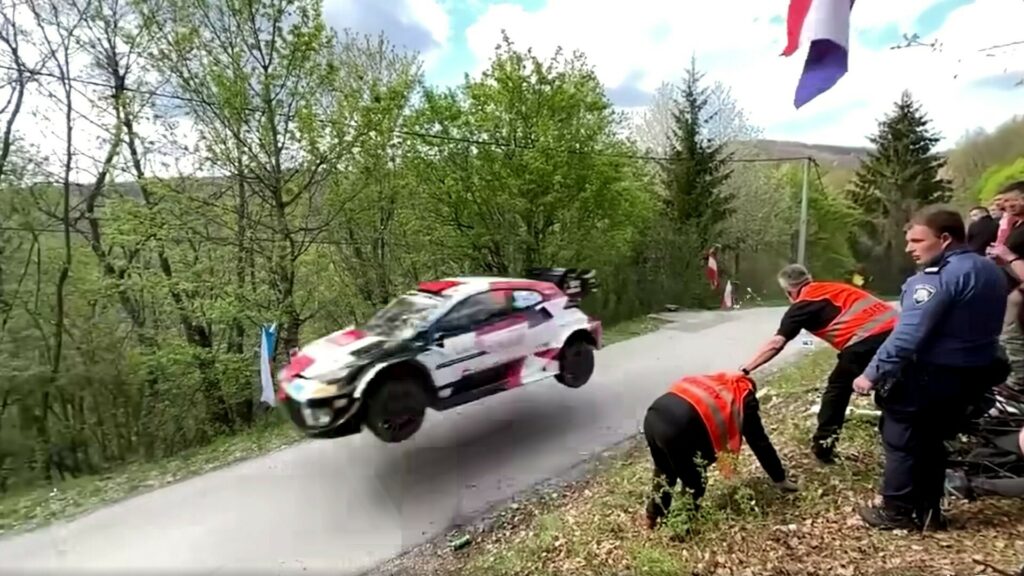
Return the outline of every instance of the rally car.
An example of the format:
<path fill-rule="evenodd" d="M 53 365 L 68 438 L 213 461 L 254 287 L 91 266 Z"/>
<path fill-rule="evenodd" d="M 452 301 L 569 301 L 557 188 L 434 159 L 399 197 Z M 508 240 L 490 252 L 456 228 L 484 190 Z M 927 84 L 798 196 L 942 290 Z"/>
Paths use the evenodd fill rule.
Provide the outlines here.
<path fill-rule="evenodd" d="M 594 271 L 557 268 L 532 269 L 525 278 L 461 277 L 425 282 L 395 299 L 360 326 L 351 326 L 325 336 L 292 353 L 289 364 L 278 373 L 278 398 L 293 422 L 311 438 L 337 438 L 361 432 L 364 426 L 385 443 L 406 441 L 421 428 L 428 408 L 438 411 L 451 409 L 513 388 L 551 378 L 573 389 L 585 385 L 594 371 L 594 351 L 601 346 L 602 325 L 579 308 L 580 299 L 598 288 Z"/>

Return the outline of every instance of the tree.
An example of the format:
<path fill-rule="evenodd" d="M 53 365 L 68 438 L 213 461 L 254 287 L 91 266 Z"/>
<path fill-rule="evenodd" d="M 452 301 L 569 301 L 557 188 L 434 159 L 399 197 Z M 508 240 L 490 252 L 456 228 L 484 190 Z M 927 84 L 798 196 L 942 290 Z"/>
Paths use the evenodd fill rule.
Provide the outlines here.
<path fill-rule="evenodd" d="M 882 288 L 895 289 L 901 284 L 903 278 L 913 272 L 913 264 L 903 250 L 903 227 L 915 211 L 926 205 L 947 202 L 951 197 L 950 183 L 939 175 L 945 161 L 943 156 L 933 151 L 942 138 L 930 127 L 930 121 L 908 91 L 904 91 L 892 111 L 880 121 L 877 133 L 869 139 L 874 147 L 855 175 L 850 189 L 850 199 L 865 214 L 864 233 L 859 242 L 859 253 L 874 266 L 873 274 Z"/>
<path fill-rule="evenodd" d="M 1007 185 L 1013 182 L 1024 180 L 1024 155 L 1010 163 L 993 165 L 981 175 L 976 185 L 978 203 L 987 204 Z"/>
<path fill-rule="evenodd" d="M 643 181 L 637 182 L 637 161 L 625 157 L 633 151 L 615 134 L 622 125 L 592 68 L 580 53 L 566 57 L 560 50 L 548 61 L 539 60 L 530 50 L 520 52 L 505 35 L 490 66 L 479 79 L 468 79 L 462 86 L 446 90 L 426 89 L 421 107 L 409 127 L 433 135 L 420 144 L 417 161 L 420 186 L 430 201 L 431 217 L 444 224 L 451 245 L 459 247 L 469 271 L 516 275 L 533 266 L 564 265 L 582 266 L 587 262 L 604 261 L 627 252 L 635 230 L 637 209 L 644 204 Z"/>
<path fill-rule="evenodd" d="M 706 105 L 702 112 L 702 120 L 700 124 L 704 136 L 714 143 L 721 144 L 728 143 L 734 145 L 759 138 L 763 131 L 749 122 L 745 111 L 733 95 L 729 86 L 716 80 L 707 90 Z M 667 155 L 671 148 L 675 123 L 674 116 L 679 99 L 683 98 L 684 86 L 673 83 L 662 83 L 655 91 L 651 102 L 631 123 L 631 134 L 638 147 L 647 154 L 657 156 Z"/>
<path fill-rule="evenodd" d="M 698 71 L 693 57 L 687 72 L 680 97 L 673 112 L 672 138 L 663 171 L 663 180 L 667 193 L 667 202 L 674 221 L 680 229 L 692 229 L 701 244 L 707 244 L 732 212 L 733 196 L 724 186 L 732 174 L 729 164 L 733 154 L 726 151 L 724 142 L 715 142 L 707 133 L 709 90 L 701 84 L 704 74 Z"/>
<path fill-rule="evenodd" d="M 982 197 L 984 185 L 979 183 L 980 180 L 989 180 L 992 174 L 985 174 L 995 166 L 1004 166 L 1012 164 L 1018 159 L 1024 157 L 1024 116 L 1015 116 L 1002 124 L 990 133 L 980 128 L 961 138 L 947 156 L 947 169 L 954 188 L 954 194 L 958 204 L 965 208 L 980 203 L 986 203 L 992 196 Z"/>

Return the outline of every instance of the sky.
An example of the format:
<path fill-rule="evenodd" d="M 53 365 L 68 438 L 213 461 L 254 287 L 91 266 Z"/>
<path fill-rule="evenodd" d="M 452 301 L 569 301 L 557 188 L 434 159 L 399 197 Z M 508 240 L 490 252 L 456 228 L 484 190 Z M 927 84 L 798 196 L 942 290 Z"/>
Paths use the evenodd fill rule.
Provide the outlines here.
<path fill-rule="evenodd" d="M 604 84 L 611 102 L 625 110 L 641 111 L 662 82 L 679 82 L 693 54 L 708 80 L 725 83 L 765 138 L 862 147 L 905 88 L 912 91 L 943 138 L 939 148 L 949 148 L 967 132 L 979 128 L 992 130 L 1015 114 L 1024 114 L 1024 85 L 1015 86 L 1024 76 L 1024 0 L 857 0 L 852 13 L 850 72 L 831 90 L 797 111 L 792 102 L 808 44 L 790 58 L 779 56 L 785 44 L 785 14 L 789 0 L 588 0 L 324 0 L 324 15 L 331 27 L 373 34 L 383 32 L 394 44 L 421 54 L 428 83 L 449 86 L 486 69 L 504 28 L 519 49 L 531 48 L 544 59 L 557 48 L 583 51 Z M 49 81 L 31 87 L 15 130 L 35 150 L 34 159 L 50 175 L 56 174 L 63 156 L 64 127 L 58 102 L 46 95 Z M 165 144 L 150 146 L 146 172 L 161 175 L 208 173 L 211 169 L 194 150 L 199 136 L 190 118 L 179 118 L 176 127 L 140 120 L 139 131 Z M 94 176 L 109 137 L 109 115 L 89 112 L 96 108 L 76 92 L 74 139 L 73 180 L 86 181 Z M 918 48 L 893 50 L 904 34 L 917 34 L 923 42 L 939 41 L 942 49 Z M 75 71 L 87 64 L 88 54 L 79 55 Z M 988 47 L 1017 42 L 1017 46 L 981 51 Z"/>
<path fill-rule="evenodd" d="M 942 147 L 952 146 L 965 132 L 980 127 L 991 130 L 1015 114 L 1024 113 L 1024 86 L 1014 86 L 1024 75 L 1024 45 L 978 52 L 986 47 L 1024 40 L 1024 0 L 856 0 L 851 18 L 850 71 L 832 90 L 797 111 L 792 102 L 805 55 L 806 41 L 792 58 L 779 56 L 785 43 L 785 15 L 789 0 L 718 0 L 714 2 L 664 0 L 325 0 L 325 13 L 331 26 L 372 33 L 383 31 L 394 43 L 422 53 L 428 82 L 450 85 L 485 69 L 504 28 L 518 48 L 531 48 L 543 58 L 557 48 L 583 51 L 605 85 L 610 99 L 625 110 L 644 106 L 659 83 L 679 81 L 693 54 L 709 79 L 727 83 L 753 122 L 762 128 L 766 138 L 839 145 L 868 145 L 867 138 L 906 88 L 921 102 L 943 139 Z M 893 50 L 905 34 L 918 34 L 922 42 L 940 41 L 941 50 L 922 47 Z"/>

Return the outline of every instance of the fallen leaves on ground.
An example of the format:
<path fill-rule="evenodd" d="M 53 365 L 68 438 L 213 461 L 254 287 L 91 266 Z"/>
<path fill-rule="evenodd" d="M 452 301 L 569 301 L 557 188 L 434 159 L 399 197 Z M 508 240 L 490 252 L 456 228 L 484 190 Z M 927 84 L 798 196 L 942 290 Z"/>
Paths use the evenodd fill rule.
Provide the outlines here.
<path fill-rule="evenodd" d="M 804 412 L 817 396 L 816 383 L 823 382 L 834 356 L 816 352 L 810 359 L 780 373 L 763 387 L 772 390 L 773 400 L 764 417 L 781 456 L 802 488 L 798 494 L 784 495 L 775 490 L 749 451 L 744 450 L 732 479 L 722 479 L 714 469 L 702 514 L 696 520 L 678 512 L 657 531 L 646 530 L 643 514 L 644 492 L 651 479 L 647 451 L 639 444 L 601 469 L 593 478 L 567 488 L 558 498 L 522 504 L 506 511 L 493 529 L 474 538 L 475 546 L 459 552 L 443 552 L 417 567 L 415 574 L 604 575 L 829 575 L 995 574 L 979 561 L 1014 572 L 1024 563 L 1024 502 L 993 499 L 969 503 L 956 500 L 948 511 L 951 530 L 937 533 L 876 532 L 862 525 L 855 508 L 872 502 L 883 459 L 872 422 L 849 421 L 840 446 L 842 460 L 833 466 L 819 466 L 806 448 L 814 422 Z"/>

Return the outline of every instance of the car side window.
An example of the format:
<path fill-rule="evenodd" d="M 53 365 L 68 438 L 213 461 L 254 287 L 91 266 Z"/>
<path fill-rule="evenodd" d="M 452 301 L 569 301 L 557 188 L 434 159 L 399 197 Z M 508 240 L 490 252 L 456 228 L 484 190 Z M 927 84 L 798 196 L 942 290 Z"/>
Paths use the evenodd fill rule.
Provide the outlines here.
<path fill-rule="evenodd" d="M 532 290 L 516 290 L 512 292 L 512 308 L 515 310 L 522 310 L 531 308 L 541 302 L 543 299 L 540 293 Z"/>
<path fill-rule="evenodd" d="M 507 291 L 490 291 L 470 296 L 455 306 L 439 320 L 436 326 L 438 331 L 447 334 L 458 334 L 472 330 L 481 324 L 489 321 L 511 310 L 511 294 Z"/>

